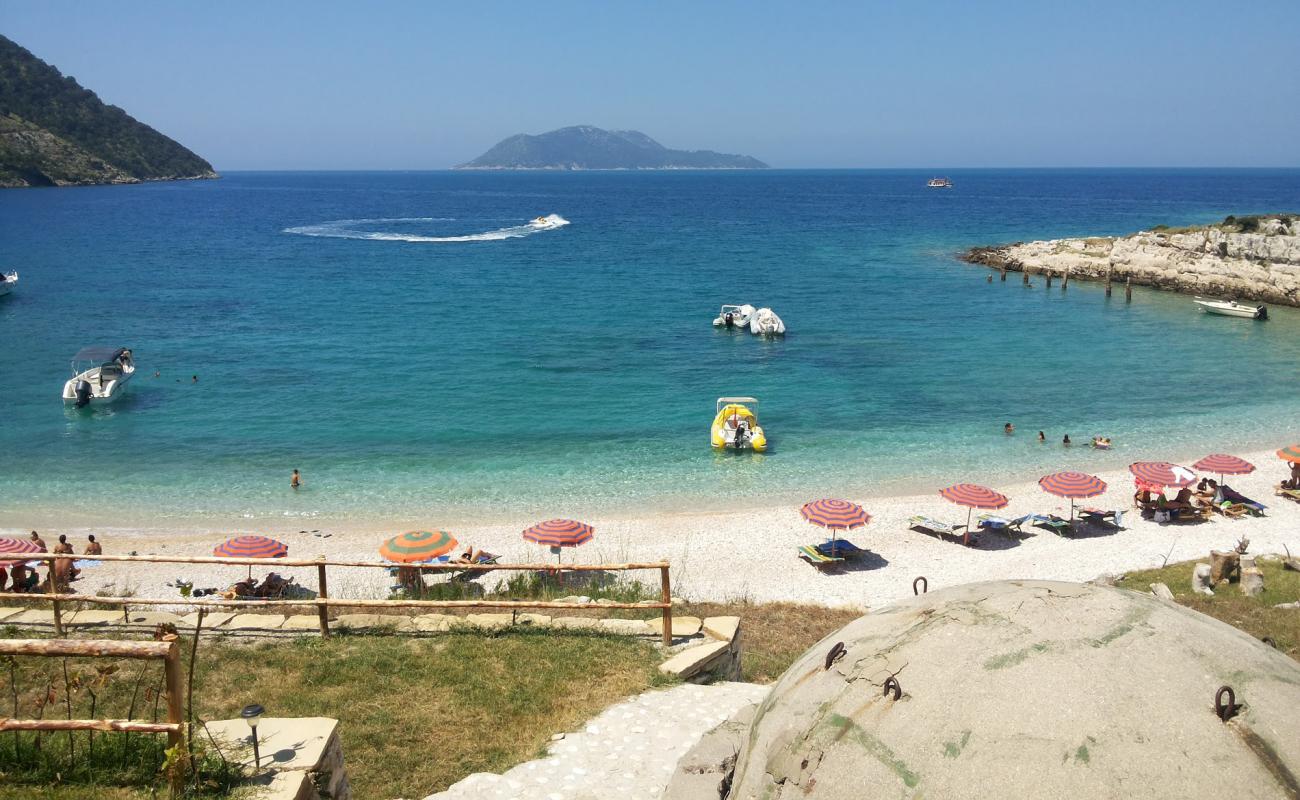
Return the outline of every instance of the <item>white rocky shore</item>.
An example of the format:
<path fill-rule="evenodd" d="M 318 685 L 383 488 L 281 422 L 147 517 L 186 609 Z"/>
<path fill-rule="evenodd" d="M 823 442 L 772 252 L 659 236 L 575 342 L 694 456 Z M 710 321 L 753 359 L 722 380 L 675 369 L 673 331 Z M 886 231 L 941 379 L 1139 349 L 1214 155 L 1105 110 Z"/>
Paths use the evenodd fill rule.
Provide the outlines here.
<path fill-rule="evenodd" d="M 1072 279 L 1103 281 L 1109 276 L 1113 282 L 1122 284 L 1131 279 L 1133 284 L 1187 293 L 1300 307 L 1300 217 L 1285 215 L 1237 218 L 1229 217 L 1221 224 L 1184 229 L 1143 231 L 1129 236 L 1060 239 L 975 248 L 964 255 L 965 260 L 999 269 L 1064 276 L 1067 272 Z"/>

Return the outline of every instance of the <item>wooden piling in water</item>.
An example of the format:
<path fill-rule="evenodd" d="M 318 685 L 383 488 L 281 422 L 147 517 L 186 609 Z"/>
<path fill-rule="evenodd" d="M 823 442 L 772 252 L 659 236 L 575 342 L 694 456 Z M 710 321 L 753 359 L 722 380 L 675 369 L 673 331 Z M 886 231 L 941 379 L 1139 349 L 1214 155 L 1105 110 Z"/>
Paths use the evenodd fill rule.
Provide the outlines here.
<path fill-rule="evenodd" d="M 1029 274 L 1026 268 L 1022 268 L 1022 285 L 1028 286 L 1030 282 L 1029 279 Z"/>
<path fill-rule="evenodd" d="M 1062 285 L 1062 292 L 1069 288 L 1068 287 L 1070 276 L 1070 270 L 1071 269 L 1067 268 L 1064 273 Z"/>
<path fill-rule="evenodd" d="M 1052 285 L 1052 275 L 1050 271 L 1049 271 L 1045 273 L 1046 275 L 1046 288 L 1050 289 Z"/>
<path fill-rule="evenodd" d="M 1132 289 L 1131 276 L 1126 276 L 1126 291 L 1125 296 L 1126 302 L 1131 302 L 1132 294 Z"/>
<path fill-rule="evenodd" d="M 1005 264 L 1000 267 L 1000 281 L 1005 282 L 1007 278 L 1007 270 Z"/>
<path fill-rule="evenodd" d="M 1113 266 L 1108 266 L 1105 281 L 1105 295 L 1108 299 L 1112 294 L 1112 278 Z"/>

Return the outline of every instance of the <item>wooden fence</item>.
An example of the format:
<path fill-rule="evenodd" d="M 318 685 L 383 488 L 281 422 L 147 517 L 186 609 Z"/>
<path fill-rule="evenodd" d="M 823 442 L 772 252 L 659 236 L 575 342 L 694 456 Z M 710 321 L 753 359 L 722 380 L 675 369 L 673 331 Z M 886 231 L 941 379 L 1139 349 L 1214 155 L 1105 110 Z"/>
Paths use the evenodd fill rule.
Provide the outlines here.
<path fill-rule="evenodd" d="M 208 598 L 194 599 L 179 596 L 174 598 L 106 597 L 68 593 L 22 593 L 0 592 L 0 599 L 51 602 L 56 635 L 64 636 L 62 617 L 63 605 L 70 602 L 88 602 L 112 606 L 173 606 L 199 609 L 219 607 L 252 609 L 315 606 L 318 612 L 320 635 L 327 638 L 330 634 L 328 612 L 329 608 L 412 608 L 445 609 L 481 608 L 508 609 L 660 609 L 663 626 L 662 642 L 666 646 L 672 643 L 672 608 L 669 563 L 662 562 L 586 565 L 510 564 L 476 565 L 447 563 L 398 565 L 387 562 L 275 558 L 235 558 L 210 556 L 120 555 L 72 556 L 63 554 L 37 553 L 17 556 L 25 561 L 67 559 L 154 563 L 211 564 L 285 568 L 296 567 L 317 569 L 317 597 L 309 599 Z M 659 570 L 661 599 L 652 603 L 607 602 L 596 605 L 535 600 L 482 600 L 364 599 L 331 598 L 328 594 L 327 566 L 392 569 L 396 566 L 408 566 L 424 572 L 502 571 L 569 572 Z"/>

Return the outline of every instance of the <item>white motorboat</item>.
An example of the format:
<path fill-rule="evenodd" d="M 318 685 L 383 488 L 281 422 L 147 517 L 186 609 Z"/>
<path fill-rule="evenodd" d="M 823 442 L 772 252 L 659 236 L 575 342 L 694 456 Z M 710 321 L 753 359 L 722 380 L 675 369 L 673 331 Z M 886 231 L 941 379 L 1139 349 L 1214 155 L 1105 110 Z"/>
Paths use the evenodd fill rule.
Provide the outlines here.
<path fill-rule="evenodd" d="M 1193 301 L 1200 307 L 1203 312 L 1216 315 L 1246 318 L 1261 320 L 1267 319 L 1267 307 L 1263 305 L 1253 306 L 1238 303 L 1234 301 L 1224 301 L 1206 300 L 1198 298 Z"/>
<path fill-rule="evenodd" d="M 741 305 L 729 305 L 722 305 L 719 315 L 713 321 L 714 327 L 735 328 L 743 328 L 749 326 L 751 318 L 755 312 L 755 307 L 747 304 Z"/>
<path fill-rule="evenodd" d="M 16 286 L 18 281 L 18 273 L 15 271 L 8 273 L 4 273 L 0 272 L 0 296 L 8 295 Z"/>
<path fill-rule="evenodd" d="M 73 404 L 79 409 L 91 403 L 102 404 L 110 402 L 120 395 L 135 371 L 135 367 L 131 350 L 124 348 L 94 346 L 84 348 L 72 357 L 73 377 L 65 383 L 62 395 L 64 402 Z"/>
<path fill-rule="evenodd" d="M 785 334 L 786 328 L 782 320 L 772 309 L 764 307 L 756 311 L 750 319 L 749 327 L 752 334 L 765 336 L 776 336 Z"/>
<path fill-rule="evenodd" d="M 953 184 L 947 177 L 936 177 L 931 179 L 927 183 L 927 187 L 932 188 L 952 188 Z"/>

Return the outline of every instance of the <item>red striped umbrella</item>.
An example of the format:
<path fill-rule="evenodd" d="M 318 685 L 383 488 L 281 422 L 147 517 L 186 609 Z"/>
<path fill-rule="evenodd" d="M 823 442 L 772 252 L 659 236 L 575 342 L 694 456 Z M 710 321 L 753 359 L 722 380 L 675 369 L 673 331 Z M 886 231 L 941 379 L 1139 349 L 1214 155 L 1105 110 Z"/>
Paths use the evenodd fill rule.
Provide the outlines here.
<path fill-rule="evenodd" d="M 409 531 L 387 540 L 379 549 L 380 556 L 387 560 L 402 563 L 416 563 L 434 560 L 450 552 L 458 546 L 458 541 L 445 531 Z"/>
<path fill-rule="evenodd" d="M 1211 472 L 1219 474 L 1221 483 L 1224 476 L 1229 474 L 1234 475 L 1248 474 L 1256 470 L 1254 465 L 1238 457 L 1226 454 L 1212 454 L 1193 464 L 1193 468 L 1201 472 Z"/>
<path fill-rule="evenodd" d="M 871 518 L 862 506 L 840 499 L 827 498 L 806 503 L 800 509 L 800 513 L 808 522 L 832 530 L 832 557 L 835 553 L 836 531 L 841 530 L 848 530 L 862 527 L 869 523 Z"/>
<path fill-rule="evenodd" d="M 1107 484 L 1098 477 L 1077 471 L 1064 471 L 1045 476 L 1038 482 L 1043 490 L 1058 497 L 1069 498 L 1071 502 L 1071 523 L 1074 517 L 1074 500 L 1092 497 L 1099 495 L 1106 491 Z"/>
<path fill-rule="evenodd" d="M 9 537 L 0 537 L 0 556 L 37 553 L 42 552 L 41 548 L 31 541 L 26 539 L 20 539 Z M 12 567 L 25 561 L 22 559 L 0 561 L 0 567 Z"/>
<path fill-rule="evenodd" d="M 1180 488 L 1195 483 L 1195 474 L 1187 468 L 1166 462 L 1135 462 L 1129 466 L 1130 472 L 1139 480 L 1146 484 L 1167 487 Z"/>
<path fill-rule="evenodd" d="M 522 535 L 525 540 L 549 546 L 557 553 L 557 564 L 561 547 L 575 547 L 591 540 L 594 536 L 594 527 L 578 521 L 567 519 L 553 519 L 536 524 L 524 530 Z"/>
<path fill-rule="evenodd" d="M 1277 451 L 1277 455 L 1282 459 L 1294 463 L 1300 463 L 1300 444 L 1294 444 Z"/>
<path fill-rule="evenodd" d="M 282 558 L 288 555 L 288 545 L 267 537 L 251 535 L 245 535 L 232 538 L 214 548 L 213 552 L 215 556 L 235 558 Z M 250 563 L 249 568 L 250 579 L 252 566 Z"/>
<path fill-rule="evenodd" d="M 963 543 L 968 544 L 970 529 L 970 518 L 972 509 L 1000 509 L 1008 505 L 1009 500 L 1006 496 L 986 487 L 968 483 L 961 483 L 942 489 L 939 494 L 946 499 L 957 504 L 968 508 L 968 517 L 963 538 Z"/>

